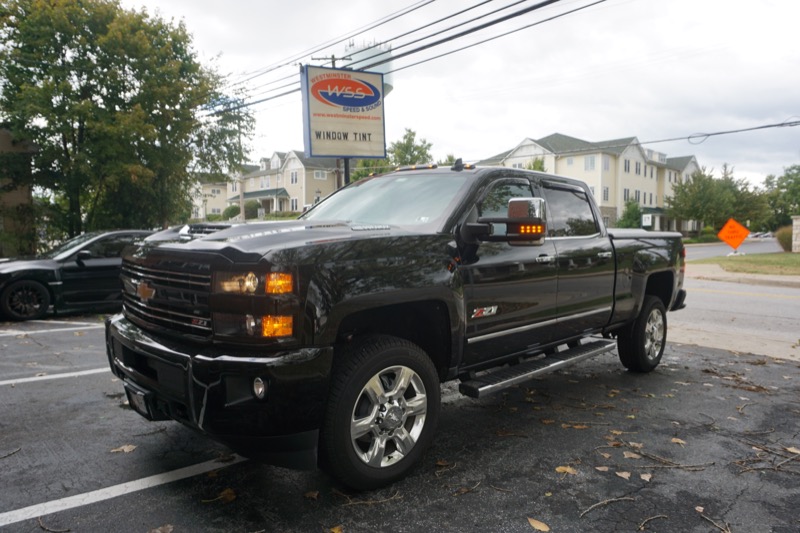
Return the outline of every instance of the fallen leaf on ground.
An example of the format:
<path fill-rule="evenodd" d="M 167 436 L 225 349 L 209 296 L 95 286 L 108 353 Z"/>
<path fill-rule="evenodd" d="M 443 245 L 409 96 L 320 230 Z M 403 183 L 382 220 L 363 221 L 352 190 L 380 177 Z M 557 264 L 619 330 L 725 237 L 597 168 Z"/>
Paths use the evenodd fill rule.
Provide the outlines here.
<path fill-rule="evenodd" d="M 600 452 L 600 455 L 606 459 L 610 459 L 611 455 L 611 454 L 606 453 L 602 452 Z"/>
<path fill-rule="evenodd" d="M 627 443 L 633 448 L 638 449 L 642 449 L 644 445 L 643 443 L 631 442 Z"/>
<path fill-rule="evenodd" d="M 339 525 L 331 528 L 330 528 L 329 532 L 332 533 L 343 533 L 343 526 Z"/>
<path fill-rule="evenodd" d="M 786 450 L 786 451 L 793 454 L 800 454 L 800 449 L 793 447 L 788 447 L 784 449 Z"/>
<path fill-rule="evenodd" d="M 643 481 L 649 482 L 652 478 L 652 474 L 641 474 L 640 477 Z"/>
<path fill-rule="evenodd" d="M 596 468 L 596 470 L 603 472 L 607 472 L 609 471 L 609 467 L 605 466 L 599 466 L 594 468 Z"/>
<path fill-rule="evenodd" d="M 700 506 L 696 506 L 695 509 L 697 512 L 702 513 L 704 512 L 704 507 Z"/>
<path fill-rule="evenodd" d="M 450 466 L 450 465 L 449 461 L 442 459 L 440 459 L 436 461 L 435 466 L 440 467 L 445 467 Z"/>
<path fill-rule="evenodd" d="M 214 502 L 219 501 L 226 504 L 231 502 L 235 500 L 237 496 L 234 490 L 230 488 L 226 488 L 215 498 L 208 500 L 202 500 L 202 503 L 210 503 Z"/>
<path fill-rule="evenodd" d="M 558 473 L 568 474 L 575 475 L 577 474 L 577 471 L 573 468 L 569 466 L 559 466 L 554 470 Z"/>
<path fill-rule="evenodd" d="M 625 451 L 623 455 L 624 455 L 624 458 L 629 459 L 641 459 L 640 455 L 633 452 L 631 452 Z"/>
<path fill-rule="evenodd" d="M 319 491 L 309 491 L 305 493 L 304 494 L 304 498 L 312 500 L 317 500 L 319 497 Z"/>
<path fill-rule="evenodd" d="M 124 445 L 117 448 L 111 450 L 112 453 L 129 453 L 133 451 L 138 447 L 134 445 Z"/>
<path fill-rule="evenodd" d="M 673 438 L 672 437 L 671 442 L 679 445 L 682 447 L 686 445 L 686 442 L 681 439 L 677 438 Z"/>
<path fill-rule="evenodd" d="M 545 532 L 549 532 L 551 528 L 544 523 L 538 520 L 528 517 L 528 521 L 532 528 L 538 531 Z"/>
<path fill-rule="evenodd" d="M 616 475 L 626 480 L 629 480 L 631 475 L 630 472 L 615 472 Z"/>
<path fill-rule="evenodd" d="M 555 423 L 555 420 L 549 419 L 541 419 L 540 422 L 545 425 L 550 425 Z"/>
<path fill-rule="evenodd" d="M 154 529 L 152 529 L 147 533 L 172 533 L 174 529 L 175 528 L 171 525 L 168 524 Z"/>

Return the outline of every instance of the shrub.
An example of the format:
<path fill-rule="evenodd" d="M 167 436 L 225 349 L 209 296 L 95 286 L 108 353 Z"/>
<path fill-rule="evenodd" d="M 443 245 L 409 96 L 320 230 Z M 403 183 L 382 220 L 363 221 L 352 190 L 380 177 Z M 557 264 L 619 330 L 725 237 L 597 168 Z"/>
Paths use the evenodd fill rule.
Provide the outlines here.
<path fill-rule="evenodd" d="M 778 242 L 785 252 L 792 252 L 792 226 L 785 226 L 780 228 L 775 232 L 775 236 Z"/>

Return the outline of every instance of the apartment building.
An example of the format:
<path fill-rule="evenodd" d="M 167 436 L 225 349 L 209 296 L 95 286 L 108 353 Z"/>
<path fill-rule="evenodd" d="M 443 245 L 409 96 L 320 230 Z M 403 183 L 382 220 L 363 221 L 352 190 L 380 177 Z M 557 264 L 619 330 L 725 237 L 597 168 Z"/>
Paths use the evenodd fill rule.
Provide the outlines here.
<path fill-rule="evenodd" d="M 592 142 L 557 133 L 539 139 L 525 139 L 512 149 L 482 161 L 477 165 L 497 165 L 518 168 L 525 168 L 538 158 L 543 160 L 546 172 L 581 179 L 588 184 L 601 211 L 605 224 L 611 228 L 622 214 L 626 201 L 637 200 L 644 214 L 649 214 L 652 224 L 648 229 L 658 230 L 687 231 L 694 229 L 693 222 L 669 219 L 665 209 L 665 199 L 671 197 L 674 184 L 691 179 L 692 174 L 700 169 L 694 156 L 670 157 L 663 153 L 643 147 L 635 136 L 598 142 Z"/>

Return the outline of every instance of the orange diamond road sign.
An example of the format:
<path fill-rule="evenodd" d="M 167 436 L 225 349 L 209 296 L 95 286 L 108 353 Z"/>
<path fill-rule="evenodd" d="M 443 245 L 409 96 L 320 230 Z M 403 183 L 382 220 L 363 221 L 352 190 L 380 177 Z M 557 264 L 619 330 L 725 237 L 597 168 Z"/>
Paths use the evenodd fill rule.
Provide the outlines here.
<path fill-rule="evenodd" d="M 749 235 L 749 230 L 744 226 L 732 218 L 730 218 L 717 235 L 719 239 L 726 243 L 736 250 Z"/>

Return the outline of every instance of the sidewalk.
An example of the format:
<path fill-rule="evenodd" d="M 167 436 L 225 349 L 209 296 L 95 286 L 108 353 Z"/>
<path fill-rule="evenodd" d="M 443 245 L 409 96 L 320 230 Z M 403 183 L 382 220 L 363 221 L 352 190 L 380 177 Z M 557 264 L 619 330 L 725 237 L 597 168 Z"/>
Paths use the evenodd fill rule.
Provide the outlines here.
<path fill-rule="evenodd" d="M 716 264 L 699 264 L 691 262 L 686 262 L 685 276 L 689 278 L 708 280 L 760 285 L 800 288 L 800 276 L 794 275 L 764 275 L 744 273 L 728 272 Z"/>

